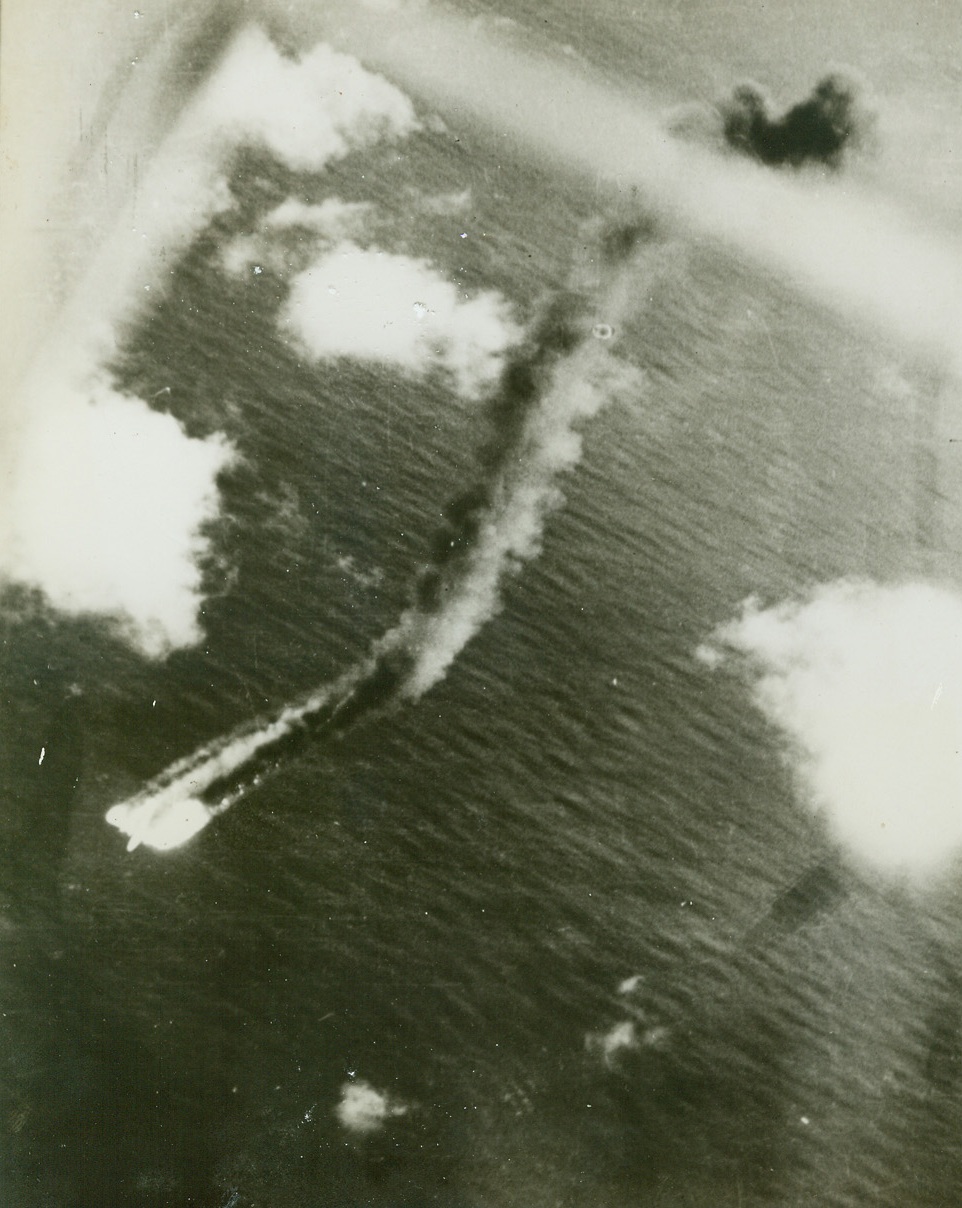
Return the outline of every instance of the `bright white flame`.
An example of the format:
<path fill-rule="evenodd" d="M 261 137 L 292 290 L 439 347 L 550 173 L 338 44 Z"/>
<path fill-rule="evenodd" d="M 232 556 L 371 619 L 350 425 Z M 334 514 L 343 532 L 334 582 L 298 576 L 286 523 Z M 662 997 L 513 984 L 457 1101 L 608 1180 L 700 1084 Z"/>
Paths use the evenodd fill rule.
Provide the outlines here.
<path fill-rule="evenodd" d="M 172 793 L 170 799 L 162 803 L 167 807 L 162 813 L 159 809 L 148 825 L 143 825 L 129 805 L 118 805 L 110 809 L 105 817 L 108 822 L 130 836 L 126 850 L 132 851 L 142 844 L 158 851 L 167 851 L 180 847 L 207 825 L 216 816 L 216 812 L 197 799 Z"/>
<path fill-rule="evenodd" d="M 333 694 L 346 692 L 347 685 L 365 669 L 363 665 L 335 683 L 282 710 L 278 716 L 269 722 L 254 721 L 202 747 L 171 765 L 133 797 L 110 808 L 105 815 L 107 821 L 129 837 L 127 851 L 132 851 L 142 844 L 160 851 L 169 851 L 186 843 L 215 817 L 224 812 L 250 784 L 243 784 L 211 805 L 201 801 L 201 795 L 223 777 L 235 772 L 271 743 L 288 735 Z"/>

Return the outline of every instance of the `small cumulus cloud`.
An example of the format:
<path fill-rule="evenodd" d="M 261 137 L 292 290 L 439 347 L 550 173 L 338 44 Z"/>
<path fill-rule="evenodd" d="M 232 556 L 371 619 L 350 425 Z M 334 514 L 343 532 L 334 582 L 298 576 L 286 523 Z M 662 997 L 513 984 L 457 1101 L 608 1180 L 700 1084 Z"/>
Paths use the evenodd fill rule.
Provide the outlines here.
<path fill-rule="evenodd" d="M 334 1110 L 339 1123 L 348 1131 L 357 1135 L 369 1135 L 380 1131 L 389 1119 L 404 1116 L 409 1110 L 407 1106 L 394 1100 L 365 1081 L 346 1082 L 341 1089 L 341 1098 Z"/>
<path fill-rule="evenodd" d="M 369 203 L 346 202 L 336 197 L 329 197 L 317 204 L 310 204 L 295 198 L 289 198 L 267 214 L 263 224 L 266 229 L 288 229 L 292 227 L 300 227 L 316 232 L 329 240 L 341 239 L 362 229 L 373 208 Z"/>
<path fill-rule="evenodd" d="M 618 1055 L 626 1051 L 637 1050 L 639 1043 L 636 1024 L 631 1021 L 623 1021 L 616 1024 L 606 1033 L 590 1034 L 586 1039 L 586 1046 L 589 1050 L 600 1054 L 606 1065 L 613 1065 Z"/>
<path fill-rule="evenodd" d="M 265 266 L 278 274 L 288 270 L 301 271 L 308 264 L 320 245 L 362 237 L 371 218 L 373 207 L 367 203 L 346 202 L 336 197 L 329 197 L 316 205 L 291 197 L 265 215 L 256 231 L 235 236 L 223 246 L 220 253 L 221 265 L 231 276 L 245 276 Z"/>
<path fill-rule="evenodd" d="M 669 1042 L 669 1029 L 662 1025 L 642 1027 L 635 1020 L 623 1020 L 613 1025 L 607 1032 L 589 1033 L 584 1040 L 587 1052 L 599 1056 L 608 1069 L 616 1069 L 626 1054 L 639 1052 L 643 1050 L 663 1050 Z"/>
<path fill-rule="evenodd" d="M 223 270 L 231 276 L 239 277 L 248 275 L 259 276 L 266 268 L 279 273 L 286 267 L 287 257 L 282 247 L 270 245 L 258 235 L 239 235 L 225 243 L 220 250 L 220 263 Z"/>

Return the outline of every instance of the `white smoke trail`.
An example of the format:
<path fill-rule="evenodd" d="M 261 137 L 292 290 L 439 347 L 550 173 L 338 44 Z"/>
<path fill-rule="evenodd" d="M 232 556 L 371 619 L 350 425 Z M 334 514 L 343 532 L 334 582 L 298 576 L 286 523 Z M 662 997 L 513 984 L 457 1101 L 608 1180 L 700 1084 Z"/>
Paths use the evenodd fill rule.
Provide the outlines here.
<path fill-rule="evenodd" d="M 581 441 L 576 425 L 593 417 L 611 399 L 614 383 L 608 354 L 599 341 L 588 340 L 556 368 L 552 383 L 529 420 L 525 436 L 523 462 L 497 485 L 495 497 L 465 569 L 440 611 L 429 614 L 415 608 L 401 620 L 397 633 L 399 643 L 416 655 L 415 666 L 403 688 L 403 695 L 415 700 L 440 680 L 465 645 L 500 608 L 500 586 L 504 576 L 538 555 L 546 516 L 564 501 L 557 485 L 557 477 L 577 465 L 581 456 Z"/>
<path fill-rule="evenodd" d="M 257 774 L 209 804 L 200 797 L 219 781 L 247 765 L 260 752 L 304 726 L 305 719 L 318 712 L 329 700 L 342 698 L 374 663 L 369 659 L 340 679 L 314 692 L 298 703 L 287 706 L 272 720 L 255 719 L 172 764 L 133 797 L 107 810 L 106 821 L 130 837 L 126 849 L 133 852 L 141 843 L 161 851 L 179 847 L 235 802 L 244 792 L 260 783 Z"/>
<path fill-rule="evenodd" d="M 448 591 L 440 608 L 411 607 L 377 644 L 372 653 L 331 685 L 325 686 L 266 722 L 253 722 L 175 763 L 132 798 L 110 808 L 105 819 L 129 837 L 128 851 L 144 844 L 159 851 L 180 847 L 259 782 L 256 759 L 277 749 L 290 737 L 336 723 L 339 708 L 351 708 L 365 688 L 372 689 L 370 701 L 356 706 L 356 719 L 397 699 L 416 700 L 440 680 L 465 645 L 498 610 L 503 577 L 537 555 L 546 518 L 563 501 L 556 479 L 577 465 L 582 452 L 577 427 L 614 398 L 628 371 L 610 356 L 610 334 L 636 293 L 640 294 L 637 266 L 622 267 L 599 303 L 594 339 L 588 322 L 574 352 L 555 361 L 544 390 L 528 415 L 514 456 L 493 483 L 493 499 L 471 552 L 448 583 Z M 378 673 L 388 668 L 387 687 L 380 687 Z M 401 669 L 396 679 L 390 669 L 394 659 Z"/>

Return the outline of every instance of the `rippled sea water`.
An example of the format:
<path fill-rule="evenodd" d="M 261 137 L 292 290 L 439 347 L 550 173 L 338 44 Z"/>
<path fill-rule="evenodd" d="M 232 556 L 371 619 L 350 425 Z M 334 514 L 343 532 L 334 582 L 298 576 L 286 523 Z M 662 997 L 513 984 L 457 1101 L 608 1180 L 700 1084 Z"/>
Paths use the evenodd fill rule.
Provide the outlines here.
<path fill-rule="evenodd" d="M 408 605 L 446 503 L 484 474 L 485 402 L 460 393 L 443 365 L 413 372 L 357 357 L 314 362 L 277 323 L 304 231 L 275 260 L 229 272 L 223 251 L 288 197 L 366 203 L 369 238 L 386 251 L 426 260 L 468 295 L 496 289 L 527 323 L 541 300 L 568 284 L 593 218 L 625 207 L 607 184 L 542 163 L 454 110 L 401 141 L 357 149 L 316 173 L 292 172 L 263 151 L 242 151 L 231 166 L 233 200 L 177 259 L 164 297 L 131 315 L 110 367 L 115 387 L 172 414 L 196 439 L 224 431 L 236 450 L 208 536 L 200 643 L 149 660 L 95 616 L 68 617 L 16 588 L 7 594 L 3 676 L 4 987 L 2 1120 L 8 1205 L 410 1206 L 687 1205 L 952 1205 L 962 1186 L 962 900 L 957 872 L 927 884 L 873 870 L 838 843 L 799 782 L 797 752 L 758 706 L 738 664 L 711 667 L 697 651 L 755 595 L 765 608 L 840 579 L 960 581 L 953 415 L 959 387 L 921 352 L 849 319 L 738 253 L 658 219 L 637 273 L 645 286 L 619 316 L 609 354 L 620 367 L 610 403 L 582 427 L 581 462 L 556 480 L 565 501 L 546 518 L 539 555 L 502 579 L 500 606 L 431 690 L 306 747 L 181 849 L 129 852 L 103 814 L 181 755 L 332 680 L 357 662 Z M 623 84 L 641 47 L 649 89 L 668 106 L 777 67 L 779 89 L 854 48 L 846 19 L 835 42 L 803 30 L 798 55 L 766 25 L 755 48 L 739 27 L 707 47 L 694 6 L 662 6 L 647 41 L 636 9 L 525 6 L 512 13 L 535 50 L 567 44 Z M 371 1086 L 398 1108 L 367 1134 L 345 1128 L 335 1109 L 351 1083 Z M 896 56 L 878 32 L 865 68 Z"/>

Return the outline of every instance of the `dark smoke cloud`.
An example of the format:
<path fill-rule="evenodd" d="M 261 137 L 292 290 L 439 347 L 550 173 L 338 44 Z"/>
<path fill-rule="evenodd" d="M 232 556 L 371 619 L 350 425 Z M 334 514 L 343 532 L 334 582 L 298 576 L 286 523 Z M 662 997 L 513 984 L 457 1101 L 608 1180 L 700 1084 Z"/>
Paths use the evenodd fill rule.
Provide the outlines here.
<path fill-rule="evenodd" d="M 416 604 L 423 612 L 435 612 L 444 605 L 445 585 L 470 555 L 490 511 L 501 476 L 524 454 L 528 419 L 548 386 L 550 373 L 559 358 L 573 352 L 589 333 L 587 299 L 577 292 L 563 289 L 545 301 L 523 344 L 510 355 L 486 412 L 490 431 L 478 454 L 480 479 L 442 508 L 442 523 L 430 542 L 430 560 L 420 573 L 415 589 Z"/>
<path fill-rule="evenodd" d="M 478 452 L 479 480 L 442 508 L 442 523 L 432 537 L 429 563 L 423 568 L 415 586 L 416 607 L 425 612 L 435 612 L 444 605 L 446 585 L 471 554 L 504 476 L 525 457 L 528 420 L 549 386 L 551 374 L 559 359 L 568 356 L 596 330 L 591 319 L 592 297 L 585 289 L 563 288 L 544 299 L 529 328 L 526 340 L 509 355 L 486 411 L 489 434 Z M 626 262 L 640 244 L 653 241 L 661 236 L 655 221 L 644 215 L 625 220 L 603 219 L 584 228 L 585 246 L 600 273 L 608 273 Z"/>
<path fill-rule="evenodd" d="M 770 100 L 758 85 L 748 82 L 736 85 L 730 98 L 721 106 L 724 137 L 729 146 L 768 165 L 799 167 L 808 162 L 821 163 L 833 168 L 839 167 L 845 150 L 863 144 L 868 140 L 874 125 L 874 117 L 866 101 L 864 87 L 849 73 L 838 69 L 821 78 L 807 97 L 778 116 L 774 116 Z"/>

